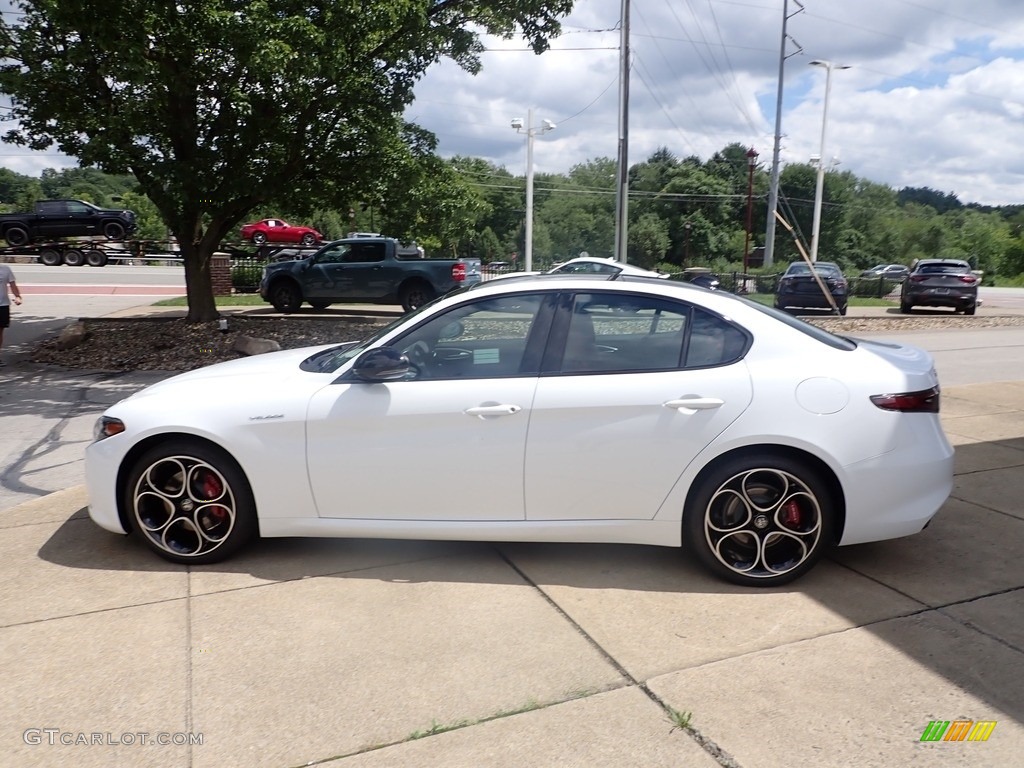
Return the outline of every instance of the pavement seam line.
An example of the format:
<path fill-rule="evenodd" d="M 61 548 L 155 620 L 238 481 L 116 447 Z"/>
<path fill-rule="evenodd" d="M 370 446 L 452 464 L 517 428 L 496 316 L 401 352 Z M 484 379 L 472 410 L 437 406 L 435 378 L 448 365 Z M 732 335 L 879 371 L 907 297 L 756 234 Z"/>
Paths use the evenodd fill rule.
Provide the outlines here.
<path fill-rule="evenodd" d="M 185 731 L 191 735 L 194 731 L 194 713 L 193 709 L 194 691 L 194 658 L 195 654 L 193 638 L 193 606 L 192 581 L 193 571 L 192 566 L 186 566 L 186 598 L 185 613 L 186 631 L 185 646 L 187 658 L 186 665 Z M 190 737 L 188 745 L 188 753 L 187 765 L 192 768 L 195 756 L 195 747 Z"/>
<path fill-rule="evenodd" d="M 554 610 L 625 679 L 640 690 L 672 721 L 672 708 L 648 687 L 646 682 L 637 680 L 625 667 L 577 622 L 541 587 L 513 562 L 504 550 L 495 547 L 499 557 L 547 602 L 550 607 Z M 742 768 L 738 762 L 726 751 L 692 725 L 686 727 L 678 726 L 720 765 L 724 768 Z"/>

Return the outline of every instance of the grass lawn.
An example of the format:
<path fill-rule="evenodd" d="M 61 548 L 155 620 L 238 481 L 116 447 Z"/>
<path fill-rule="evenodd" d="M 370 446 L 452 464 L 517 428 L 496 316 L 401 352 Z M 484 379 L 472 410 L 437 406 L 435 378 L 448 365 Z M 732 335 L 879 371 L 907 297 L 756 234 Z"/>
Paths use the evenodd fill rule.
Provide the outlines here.
<path fill-rule="evenodd" d="M 214 297 L 216 306 L 270 306 L 257 294 L 236 294 L 228 296 L 218 296 Z M 176 307 L 184 307 L 188 305 L 187 298 L 183 296 L 160 300 L 154 303 L 153 306 Z"/>
<path fill-rule="evenodd" d="M 892 307 L 897 306 L 898 302 L 896 301 L 871 297 L 850 297 L 848 300 L 848 306 L 855 307 Z M 773 306 L 774 298 L 774 294 L 749 294 L 745 297 L 753 301 L 769 306 Z"/>

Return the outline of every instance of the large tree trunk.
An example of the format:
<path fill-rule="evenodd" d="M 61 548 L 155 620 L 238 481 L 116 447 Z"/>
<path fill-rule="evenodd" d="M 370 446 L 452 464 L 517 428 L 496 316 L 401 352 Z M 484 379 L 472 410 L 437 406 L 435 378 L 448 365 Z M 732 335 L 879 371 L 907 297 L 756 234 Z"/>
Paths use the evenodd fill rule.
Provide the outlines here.
<path fill-rule="evenodd" d="M 188 307 L 187 322 L 192 323 L 211 322 L 219 317 L 214 298 L 212 285 L 211 260 L 213 249 L 202 242 L 195 244 L 179 236 L 179 242 L 184 262 Z"/>

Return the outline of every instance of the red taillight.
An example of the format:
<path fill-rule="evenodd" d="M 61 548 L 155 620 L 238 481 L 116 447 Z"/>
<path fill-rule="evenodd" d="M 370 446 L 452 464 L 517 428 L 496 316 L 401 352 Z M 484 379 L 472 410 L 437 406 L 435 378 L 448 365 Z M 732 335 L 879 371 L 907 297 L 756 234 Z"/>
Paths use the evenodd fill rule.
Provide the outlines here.
<path fill-rule="evenodd" d="M 970 284 L 975 284 L 978 280 L 977 276 L 973 275 L 960 275 L 960 280 L 965 283 Z"/>
<path fill-rule="evenodd" d="M 461 282 L 465 280 L 467 271 L 465 264 L 460 262 L 453 265 L 451 272 L 452 278 L 457 282 Z"/>
<path fill-rule="evenodd" d="M 878 407 L 882 409 L 907 413 L 913 412 L 922 413 L 939 413 L 940 392 L 937 386 L 929 389 L 909 393 L 887 394 L 875 395 L 870 397 L 871 401 Z"/>

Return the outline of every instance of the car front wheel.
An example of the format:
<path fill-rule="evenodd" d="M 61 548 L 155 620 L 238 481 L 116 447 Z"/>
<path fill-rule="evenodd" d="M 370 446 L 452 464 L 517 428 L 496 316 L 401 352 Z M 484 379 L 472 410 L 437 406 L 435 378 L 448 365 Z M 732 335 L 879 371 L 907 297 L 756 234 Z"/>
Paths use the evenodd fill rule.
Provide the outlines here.
<path fill-rule="evenodd" d="M 253 234 L 251 239 L 254 245 L 261 246 L 267 242 L 267 238 L 265 234 L 261 232 L 257 232 Z"/>
<path fill-rule="evenodd" d="M 103 228 L 103 235 L 109 240 L 124 240 L 126 233 L 125 227 L 121 223 L 113 221 L 104 223 Z"/>
<path fill-rule="evenodd" d="M 230 556 L 258 532 L 254 500 L 248 482 L 237 464 L 223 451 L 202 443 L 187 441 L 173 441 L 158 446 L 146 452 L 132 468 L 124 492 L 124 502 L 133 526 L 148 547 L 164 558 L 176 563 L 199 564 L 213 563 Z"/>
<path fill-rule="evenodd" d="M 288 282 L 281 282 L 271 287 L 269 295 L 270 302 L 277 311 L 284 313 L 292 313 L 297 311 L 301 307 L 302 299 L 301 294 L 296 286 Z"/>
<path fill-rule="evenodd" d="M 807 572 L 834 542 L 834 500 L 830 491 L 817 472 L 800 461 L 765 454 L 740 457 L 722 463 L 706 474 L 688 501 L 683 522 L 684 541 L 690 550 L 708 570 L 726 580 L 745 586 L 771 587 L 787 583 Z"/>
<path fill-rule="evenodd" d="M 309 233 L 305 233 L 301 239 L 301 245 L 307 247 L 311 247 L 316 244 L 316 238 L 313 234 Z"/>

